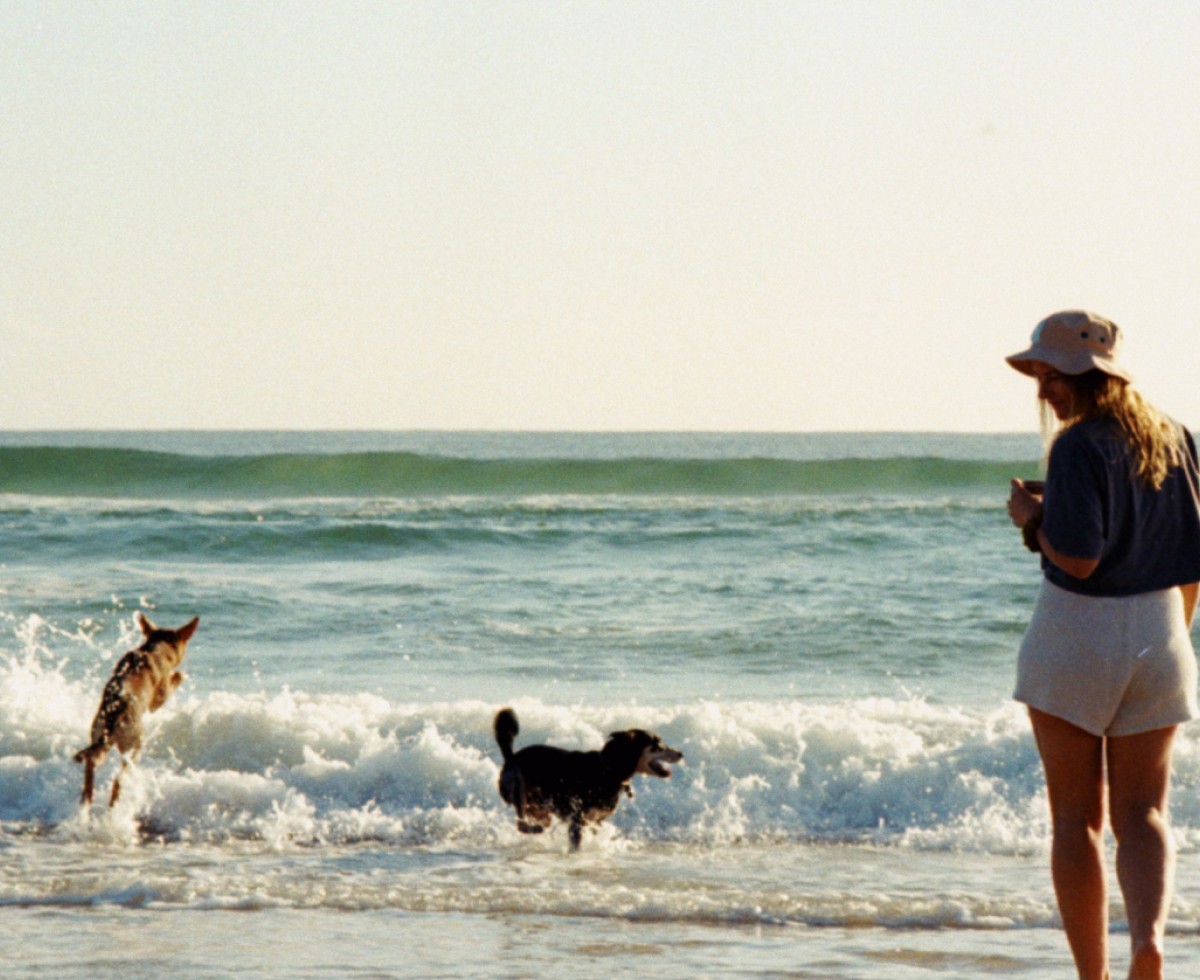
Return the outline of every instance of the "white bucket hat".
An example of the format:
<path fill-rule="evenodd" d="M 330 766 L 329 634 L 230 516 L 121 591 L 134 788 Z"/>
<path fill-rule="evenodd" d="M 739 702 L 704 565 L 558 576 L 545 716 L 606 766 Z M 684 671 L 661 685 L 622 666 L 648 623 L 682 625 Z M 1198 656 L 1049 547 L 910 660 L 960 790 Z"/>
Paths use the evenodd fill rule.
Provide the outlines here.
<path fill-rule="evenodd" d="M 1121 343 L 1120 331 L 1116 324 L 1103 317 L 1084 311 L 1063 311 L 1051 315 L 1039 323 L 1033 331 L 1030 348 L 1006 358 L 1007 362 L 1018 371 L 1028 375 L 1033 375 L 1031 364 L 1040 362 L 1049 365 L 1065 375 L 1078 375 L 1096 369 L 1129 382 L 1133 380 L 1130 374 L 1117 364 L 1115 358 Z"/>

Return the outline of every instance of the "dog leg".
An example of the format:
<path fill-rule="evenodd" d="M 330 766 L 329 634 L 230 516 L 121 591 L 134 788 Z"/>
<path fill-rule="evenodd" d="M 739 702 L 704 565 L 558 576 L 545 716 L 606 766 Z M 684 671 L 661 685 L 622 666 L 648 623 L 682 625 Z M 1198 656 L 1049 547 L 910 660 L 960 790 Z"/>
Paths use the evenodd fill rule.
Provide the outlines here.
<path fill-rule="evenodd" d="M 569 829 L 569 838 L 572 851 L 577 851 L 581 846 L 583 822 L 577 817 L 573 817 L 571 821 Z"/>
<path fill-rule="evenodd" d="M 75 762 L 84 764 L 84 776 L 83 787 L 80 799 L 80 805 L 90 805 L 94 800 L 95 770 L 105 759 L 109 750 L 107 744 L 103 741 L 99 741 L 78 752 L 74 757 Z"/>
<path fill-rule="evenodd" d="M 502 770 L 499 779 L 499 790 L 502 799 L 512 805 L 516 813 L 519 824 L 525 822 L 526 812 L 526 792 L 523 774 L 517 766 L 506 764 Z"/>
<path fill-rule="evenodd" d="M 82 792 L 80 800 L 80 805 L 89 806 L 92 804 L 94 797 L 94 785 L 95 763 L 94 759 L 90 756 L 85 759 L 84 779 Z"/>
<path fill-rule="evenodd" d="M 125 770 L 128 763 L 127 759 L 123 757 L 120 767 L 113 780 L 112 788 L 109 803 L 110 808 L 114 806 L 119 799 L 120 791 L 120 777 Z"/>

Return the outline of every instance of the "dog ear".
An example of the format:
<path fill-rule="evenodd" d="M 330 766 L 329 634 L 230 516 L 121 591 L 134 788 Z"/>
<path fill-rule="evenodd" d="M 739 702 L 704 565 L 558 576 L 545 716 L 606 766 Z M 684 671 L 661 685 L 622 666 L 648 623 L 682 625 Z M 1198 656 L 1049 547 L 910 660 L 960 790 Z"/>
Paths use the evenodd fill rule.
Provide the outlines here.
<path fill-rule="evenodd" d="M 147 637 L 157 628 L 144 613 L 138 611 L 135 618 L 143 634 Z"/>
<path fill-rule="evenodd" d="M 611 733 L 605 744 L 606 748 L 625 750 L 638 750 L 646 744 L 646 735 L 641 729 L 630 729 Z"/>
<path fill-rule="evenodd" d="M 197 616 L 176 631 L 176 642 L 182 644 L 188 642 L 198 627 L 199 617 Z"/>
<path fill-rule="evenodd" d="M 609 740 L 619 740 L 631 743 L 643 743 L 650 744 L 653 740 L 653 736 L 649 733 L 641 729 L 630 729 L 621 731 L 610 733 Z"/>

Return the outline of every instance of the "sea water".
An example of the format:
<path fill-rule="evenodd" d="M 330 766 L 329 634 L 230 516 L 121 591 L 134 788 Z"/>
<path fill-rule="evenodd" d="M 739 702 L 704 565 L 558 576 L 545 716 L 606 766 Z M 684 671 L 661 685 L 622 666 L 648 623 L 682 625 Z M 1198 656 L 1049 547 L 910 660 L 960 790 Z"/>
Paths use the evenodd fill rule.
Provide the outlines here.
<path fill-rule="evenodd" d="M 1045 786 L 1024 714 L 1010 699 L 1015 654 L 1040 576 L 1003 511 L 1009 476 L 1037 476 L 1041 449 L 1036 436 L 420 433 L 0 433 L 0 952 L 5 976 L 522 977 L 546 974 L 870 978 L 1073 975 L 1048 876 Z M 573 855 L 563 830 L 525 837 L 498 796 L 493 717 L 506 704 L 518 713 L 524 743 L 595 749 L 613 729 L 648 727 L 686 755 L 669 779 L 637 778 L 634 796 Z M 201 616 L 184 665 L 187 682 L 150 722 L 148 744 L 113 810 L 104 806 L 116 759 L 100 768 L 96 806 L 80 810 L 78 764 L 103 684 L 122 653 L 139 643 L 137 611 L 168 627 Z M 1177 752 L 1172 814 L 1180 858 L 1168 947 L 1173 976 L 1200 975 L 1200 730 L 1184 729 Z M 1115 972 L 1126 958 L 1123 913 L 1113 884 Z"/>

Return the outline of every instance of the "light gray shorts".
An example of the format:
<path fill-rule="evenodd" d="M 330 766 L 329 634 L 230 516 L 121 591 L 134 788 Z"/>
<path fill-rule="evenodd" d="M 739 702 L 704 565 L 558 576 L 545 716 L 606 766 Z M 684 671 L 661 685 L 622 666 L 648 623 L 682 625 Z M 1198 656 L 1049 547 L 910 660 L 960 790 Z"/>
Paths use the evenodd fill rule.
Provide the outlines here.
<path fill-rule="evenodd" d="M 1198 716 L 1196 656 L 1184 618 L 1182 595 L 1178 588 L 1122 597 L 1092 597 L 1069 592 L 1043 579 L 1035 610 L 1019 651 L 1015 700 L 1065 720 L 1097 736 L 1132 735 L 1182 723 Z"/>

